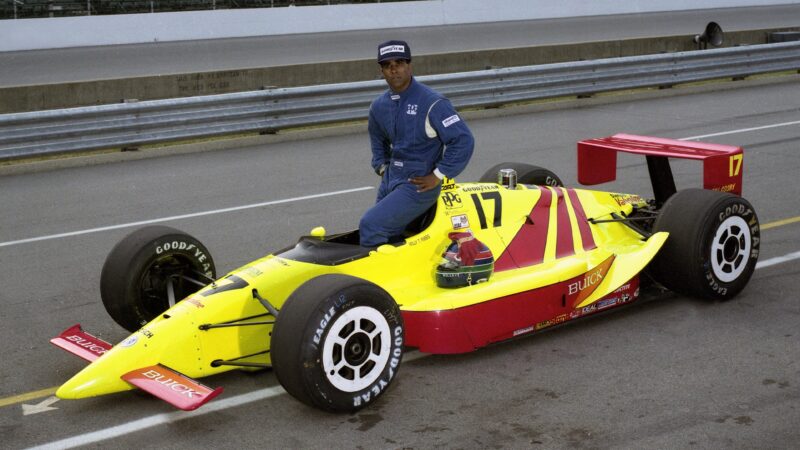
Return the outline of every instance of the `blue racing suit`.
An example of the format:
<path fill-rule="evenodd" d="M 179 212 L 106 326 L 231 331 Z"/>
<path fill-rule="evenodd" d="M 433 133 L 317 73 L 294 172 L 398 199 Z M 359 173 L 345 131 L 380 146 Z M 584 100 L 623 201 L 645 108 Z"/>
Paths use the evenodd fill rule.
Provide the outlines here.
<path fill-rule="evenodd" d="M 441 183 L 434 189 L 420 193 L 408 179 L 433 173 L 440 178 L 454 178 L 462 172 L 471 157 L 474 146 L 474 139 L 469 129 L 448 100 L 412 77 L 410 87 L 398 94 L 389 90 L 372 102 L 370 109 L 368 128 L 372 152 L 372 167 L 382 178 L 375 205 L 365 213 L 360 222 L 360 242 L 362 246 L 373 247 L 392 241 L 400 237 L 406 226 L 432 206 L 436 201 L 441 189 Z"/>

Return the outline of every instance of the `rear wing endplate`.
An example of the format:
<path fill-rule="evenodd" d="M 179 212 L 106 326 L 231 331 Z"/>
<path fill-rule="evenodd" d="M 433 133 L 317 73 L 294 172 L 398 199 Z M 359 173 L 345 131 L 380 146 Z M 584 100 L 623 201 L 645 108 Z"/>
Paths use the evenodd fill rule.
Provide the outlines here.
<path fill-rule="evenodd" d="M 624 134 L 618 134 L 608 137 L 585 140 L 578 142 L 578 181 L 585 185 L 593 185 L 616 180 L 617 153 L 622 152 L 646 155 L 656 200 L 660 204 L 675 192 L 675 185 L 667 158 L 675 158 L 701 160 L 703 164 L 703 185 L 704 189 L 728 192 L 738 195 L 742 194 L 743 148 L 734 146 Z"/>

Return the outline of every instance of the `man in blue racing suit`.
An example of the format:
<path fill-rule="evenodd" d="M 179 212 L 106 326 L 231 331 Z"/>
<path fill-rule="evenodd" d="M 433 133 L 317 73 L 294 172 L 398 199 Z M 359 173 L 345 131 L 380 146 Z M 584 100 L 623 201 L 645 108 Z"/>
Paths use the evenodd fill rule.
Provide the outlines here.
<path fill-rule="evenodd" d="M 365 247 L 374 247 L 401 239 L 402 232 L 408 224 L 435 204 L 441 189 L 441 182 L 444 177 L 453 178 L 460 174 L 466 166 L 473 152 L 474 139 L 468 127 L 445 97 L 413 79 L 410 48 L 405 41 L 388 41 L 378 46 L 378 63 L 390 89 L 374 100 L 370 108 L 368 129 L 371 143 L 373 169 L 382 178 L 375 205 L 365 213 L 360 222 L 360 244 Z"/>

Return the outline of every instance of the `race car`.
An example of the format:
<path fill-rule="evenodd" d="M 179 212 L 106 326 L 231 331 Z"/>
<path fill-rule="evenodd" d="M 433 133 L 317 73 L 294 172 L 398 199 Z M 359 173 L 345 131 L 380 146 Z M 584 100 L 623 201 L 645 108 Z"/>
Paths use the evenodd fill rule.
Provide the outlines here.
<path fill-rule="evenodd" d="M 300 401 L 328 412 L 353 412 L 375 402 L 391 385 L 407 348 L 438 354 L 470 352 L 493 343 L 534 334 L 547 328 L 633 303 L 648 290 L 670 290 L 689 296 L 718 300 L 733 298 L 744 288 L 754 270 L 759 250 L 759 221 L 752 205 L 742 197 L 743 149 L 732 146 L 621 134 L 577 143 L 578 182 L 587 186 L 615 180 L 618 151 L 641 155 L 647 159 L 654 197 L 562 187 L 560 177 L 545 168 L 519 163 L 502 163 L 488 170 L 479 182 L 459 183 L 447 179 L 435 206 L 408 226 L 402 239 L 374 248 L 360 247 L 358 230 L 330 235 L 320 226 L 296 243 L 217 278 L 215 264 L 207 248 L 191 235 L 160 225 L 135 230 L 112 249 L 101 274 L 101 298 L 112 319 L 133 333 L 114 347 L 74 325 L 51 342 L 92 362 L 57 390 L 59 398 L 76 399 L 140 388 L 180 408 L 192 411 L 222 392 L 194 380 L 233 369 L 251 370 L 272 369 L 283 388 Z M 676 191 L 668 158 L 689 158 L 703 162 L 703 187 Z"/>

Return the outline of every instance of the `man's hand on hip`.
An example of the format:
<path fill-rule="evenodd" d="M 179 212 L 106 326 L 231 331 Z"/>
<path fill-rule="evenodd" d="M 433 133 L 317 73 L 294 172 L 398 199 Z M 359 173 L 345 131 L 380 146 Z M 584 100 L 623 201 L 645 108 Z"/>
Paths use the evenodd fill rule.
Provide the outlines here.
<path fill-rule="evenodd" d="M 417 187 L 417 192 L 425 192 L 431 190 L 435 188 L 440 184 L 441 181 L 435 174 L 431 173 L 424 176 L 410 178 L 409 181 Z"/>

